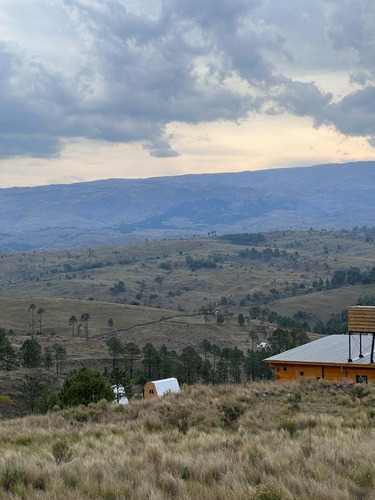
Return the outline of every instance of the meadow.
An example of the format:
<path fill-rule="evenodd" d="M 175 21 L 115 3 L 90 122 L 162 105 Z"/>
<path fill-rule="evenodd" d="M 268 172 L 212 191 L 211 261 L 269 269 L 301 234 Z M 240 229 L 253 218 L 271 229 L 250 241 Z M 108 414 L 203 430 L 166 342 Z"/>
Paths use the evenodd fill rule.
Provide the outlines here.
<path fill-rule="evenodd" d="M 128 406 L 114 406 L 102 401 L 97 404 L 0 422 L 0 497 L 5 500 L 17 498 L 38 499 L 157 499 L 278 500 L 290 499 L 341 500 L 373 498 L 375 479 L 373 438 L 375 425 L 375 388 L 367 386 L 306 381 L 298 384 L 254 383 L 250 385 L 198 386 L 184 387 L 181 393 L 154 400 L 132 401 Z"/>

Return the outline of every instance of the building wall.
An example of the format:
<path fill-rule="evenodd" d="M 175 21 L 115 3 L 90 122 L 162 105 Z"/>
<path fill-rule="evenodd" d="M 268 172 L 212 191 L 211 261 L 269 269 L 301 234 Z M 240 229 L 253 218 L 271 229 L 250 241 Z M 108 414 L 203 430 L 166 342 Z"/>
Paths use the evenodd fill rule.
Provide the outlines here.
<path fill-rule="evenodd" d="M 147 382 L 144 393 L 144 398 L 147 399 L 153 398 L 158 396 L 155 384 L 152 382 Z"/>
<path fill-rule="evenodd" d="M 281 382 L 284 381 L 301 380 L 311 378 L 318 380 L 323 380 L 334 381 L 348 379 L 355 382 L 366 381 L 375 383 L 375 366 L 371 365 L 350 365 L 346 364 L 342 365 L 290 363 L 284 362 L 276 363 L 274 362 L 269 364 L 274 367 L 275 371 L 276 380 Z"/>

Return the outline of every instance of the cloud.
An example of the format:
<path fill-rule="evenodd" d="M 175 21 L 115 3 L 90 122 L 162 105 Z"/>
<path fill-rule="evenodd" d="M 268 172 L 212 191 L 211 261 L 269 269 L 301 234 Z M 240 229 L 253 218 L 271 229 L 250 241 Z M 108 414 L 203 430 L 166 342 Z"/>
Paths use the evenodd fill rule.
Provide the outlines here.
<path fill-rule="evenodd" d="M 167 125 L 173 122 L 192 124 L 225 120 L 239 122 L 251 113 L 290 113 L 300 116 L 312 116 L 317 124 L 330 123 L 349 134 L 368 134 L 372 128 L 368 118 L 373 112 L 364 105 L 373 93 L 361 87 L 372 79 L 374 64 L 373 35 L 374 7 L 366 8 L 368 2 L 338 1 L 288 0 L 281 6 L 277 0 L 188 0 L 56 0 L 47 6 L 43 0 L 19 0 L 17 7 L 6 1 L 2 9 L 7 22 L 0 23 L 1 32 L 6 33 L 0 43 L 0 158 L 23 155 L 45 157 L 58 155 L 65 142 L 79 137 L 116 143 L 139 142 L 155 157 L 177 157 L 165 132 Z M 313 82 L 300 81 L 288 73 L 291 67 L 309 66 L 309 61 L 303 62 L 303 56 L 310 56 L 316 66 L 322 53 L 325 69 L 330 64 L 345 67 L 347 54 L 353 62 L 352 83 L 361 86 L 358 92 L 333 104 L 331 94 L 323 91 Z M 356 111 L 356 118 L 349 125 L 345 116 L 349 108 Z M 299 43 L 304 29 L 306 36 L 305 45 Z M 336 52 L 342 56 L 338 63 L 331 55 Z"/>

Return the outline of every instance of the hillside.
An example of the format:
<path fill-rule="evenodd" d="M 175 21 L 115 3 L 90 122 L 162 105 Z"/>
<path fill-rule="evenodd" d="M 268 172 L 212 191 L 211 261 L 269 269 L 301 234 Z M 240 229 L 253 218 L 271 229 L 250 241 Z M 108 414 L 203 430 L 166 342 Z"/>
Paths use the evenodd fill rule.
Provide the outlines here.
<path fill-rule="evenodd" d="M 107 500 L 141 498 L 166 499 L 235 500 L 286 500 L 291 498 L 328 500 L 373 499 L 375 476 L 373 465 L 375 454 L 370 437 L 374 428 L 374 387 L 310 382 L 282 385 L 257 383 L 246 386 L 188 386 L 178 395 L 171 394 L 157 400 L 133 401 L 126 407 L 117 407 L 104 402 L 22 419 L 0 421 L 0 497 L 5 500 L 16 498 L 69 500 L 98 498 Z"/>
<path fill-rule="evenodd" d="M 336 229 L 373 224 L 375 213 L 375 162 L 360 162 L 356 163 L 323 165 L 301 168 L 287 168 L 226 174 L 206 174 L 131 180 L 115 179 L 66 185 L 56 185 L 28 188 L 0 189 L 0 250 L 27 250 L 41 248 L 67 248 L 116 244 L 155 239 L 189 237 L 215 231 L 219 234 L 227 232 L 251 232 L 287 229 L 332 228 Z"/>
<path fill-rule="evenodd" d="M 253 330 L 261 342 L 278 327 L 276 315 L 289 318 L 282 326 L 293 321 L 311 330 L 320 322 L 335 321 L 331 326 L 338 334 L 342 325 L 341 312 L 362 298 L 375 296 L 375 281 L 365 279 L 374 267 L 374 229 L 356 229 L 349 231 L 286 231 L 184 240 L 171 240 L 71 250 L 44 250 L 24 252 L 4 252 L 0 254 L 0 327 L 12 332 L 12 343 L 17 350 L 29 338 L 33 314 L 36 333 L 40 330 L 39 308 L 43 308 L 42 333 L 36 336 L 43 349 L 60 343 L 67 352 L 63 373 L 82 363 L 102 370 L 112 364 L 106 343 L 109 337 L 117 336 L 123 343 L 133 342 L 140 348 L 150 342 L 159 350 L 163 345 L 179 354 L 188 346 L 198 349 L 203 339 L 207 339 L 221 349 L 238 347 L 245 354 L 250 346 L 249 334 Z M 85 339 L 76 322 L 74 338 L 70 319 L 73 314 L 78 321 L 83 313 L 89 313 L 89 338 Z M 331 287 L 335 274 L 350 269 L 356 270 L 356 283 L 346 282 Z M 219 325 L 215 312 L 220 312 L 224 321 Z M 237 317 L 242 314 L 246 323 L 242 327 Z M 34 314 L 28 308 L 32 303 L 36 308 Z M 316 333 L 326 333 L 320 327 Z"/>

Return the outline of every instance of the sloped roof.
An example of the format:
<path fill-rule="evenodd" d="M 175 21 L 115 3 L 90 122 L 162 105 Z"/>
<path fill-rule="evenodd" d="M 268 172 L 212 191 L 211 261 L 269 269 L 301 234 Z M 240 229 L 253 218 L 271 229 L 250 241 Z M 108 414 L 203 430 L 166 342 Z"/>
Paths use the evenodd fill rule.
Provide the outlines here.
<path fill-rule="evenodd" d="M 176 378 L 167 378 L 169 379 L 164 379 L 156 381 L 153 381 L 154 386 L 155 385 L 157 392 L 158 395 L 161 396 L 169 392 L 176 393 L 180 392 L 180 389 L 179 384 Z"/>
<path fill-rule="evenodd" d="M 360 344 L 359 335 L 351 335 L 351 356 L 352 362 L 348 363 L 349 353 L 349 335 L 328 335 L 310 343 L 297 347 L 276 355 L 269 357 L 265 361 L 272 361 L 324 363 L 352 364 L 370 364 L 370 358 L 372 335 L 362 335 L 362 350 L 363 358 L 359 358 L 360 348 Z"/>

